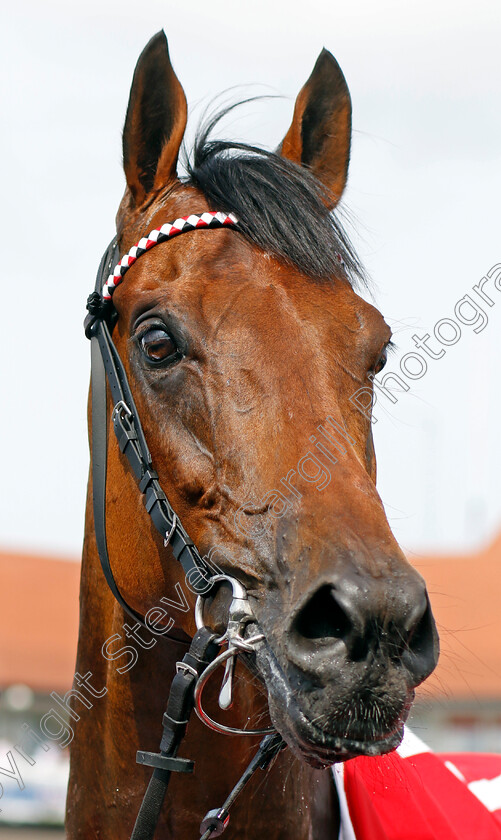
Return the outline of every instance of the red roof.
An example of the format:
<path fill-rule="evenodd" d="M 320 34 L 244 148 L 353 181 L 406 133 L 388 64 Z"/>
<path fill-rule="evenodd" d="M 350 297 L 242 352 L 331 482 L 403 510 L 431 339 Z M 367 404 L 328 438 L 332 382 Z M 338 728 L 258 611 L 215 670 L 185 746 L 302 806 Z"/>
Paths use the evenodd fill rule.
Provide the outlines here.
<path fill-rule="evenodd" d="M 435 672 L 420 690 L 422 698 L 441 695 L 446 698 L 485 699 L 501 698 L 501 533 L 492 543 L 475 553 L 465 554 L 410 557 L 410 561 L 420 572 L 426 581 L 441 640 L 441 654 L 439 664 Z"/>
<path fill-rule="evenodd" d="M 71 685 L 75 664 L 78 629 L 78 600 L 80 569 L 80 563 L 40 556 L 30 556 L 3 551 L 0 555 L 0 663 L 0 689 L 14 683 L 25 683 L 35 691 L 48 692 L 55 690 L 66 689 Z"/>

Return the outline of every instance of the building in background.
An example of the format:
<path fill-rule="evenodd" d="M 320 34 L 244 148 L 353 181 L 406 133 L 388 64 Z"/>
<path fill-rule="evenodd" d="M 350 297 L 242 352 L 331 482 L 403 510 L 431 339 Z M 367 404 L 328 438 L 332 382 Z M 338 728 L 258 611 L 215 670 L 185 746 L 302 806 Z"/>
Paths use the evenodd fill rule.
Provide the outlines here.
<path fill-rule="evenodd" d="M 61 825 L 64 817 L 65 794 L 69 767 L 68 752 L 53 744 L 44 752 L 32 736 L 27 737 L 26 725 L 40 735 L 39 722 L 54 704 L 49 694 L 54 690 L 63 695 L 71 686 L 74 669 L 78 627 L 78 599 L 80 568 L 79 563 L 27 555 L 0 553 L 0 696 L 0 767 L 9 769 L 12 759 L 16 762 L 24 789 L 13 779 L 0 776 L 4 791 L 0 801 L 0 823 L 46 824 Z M 31 766 L 15 749 L 15 745 L 24 741 L 31 748 Z"/>
<path fill-rule="evenodd" d="M 25 786 L 21 792 L 15 780 L 1 778 L 4 790 L 0 803 L 0 822 L 62 823 L 69 753 L 53 743 L 49 750 L 32 753 L 36 763 L 31 766 L 13 751 L 27 725 L 39 732 L 39 720 L 55 704 L 50 693 L 55 691 L 62 695 L 71 687 L 74 668 L 78 627 L 79 563 L 58 559 L 0 553 L 0 638 L 0 767 L 8 767 L 7 753 L 10 749 L 17 758 Z M 447 556 L 422 556 L 411 559 L 426 580 L 441 639 L 441 659 L 435 674 L 419 689 L 411 723 L 418 735 L 436 750 L 501 752 L 501 612 L 499 605 L 501 586 L 501 536 L 490 545 L 474 554 Z"/>
<path fill-rule="evenodd" d="M 437 670 L 417 692 L 417 701 L 412 714 L 411 723 L 418 734 L 436 750 L 461 751 L 501 752 L 501 533 L 494 541 L 475 553 L 414 557 L 409 559 L 426 580 L 441 640 L 441 655 Z"/>

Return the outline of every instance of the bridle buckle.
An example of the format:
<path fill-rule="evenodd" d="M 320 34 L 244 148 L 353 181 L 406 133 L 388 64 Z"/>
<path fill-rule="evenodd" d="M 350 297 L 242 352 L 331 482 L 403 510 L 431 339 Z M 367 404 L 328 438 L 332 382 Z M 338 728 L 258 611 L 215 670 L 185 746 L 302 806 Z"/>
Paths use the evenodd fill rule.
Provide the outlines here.
<path fill-rule="evenodd" d="M 112 416 L 112 421 L 114 422 L 117 415 L 122 411 L 127 417 L 132 418 L 132 413 L 127 405 L 124 400 L 119 400 L 115 405 L 113 409 Z"/>
<path fill-rule="evenodd" d="M 176 661 L 176 673 L 183 672 L 193 675 L 194 677 L 198 679 L 198 673 L 194 667 L 185 662 L 181 661 Z"/>

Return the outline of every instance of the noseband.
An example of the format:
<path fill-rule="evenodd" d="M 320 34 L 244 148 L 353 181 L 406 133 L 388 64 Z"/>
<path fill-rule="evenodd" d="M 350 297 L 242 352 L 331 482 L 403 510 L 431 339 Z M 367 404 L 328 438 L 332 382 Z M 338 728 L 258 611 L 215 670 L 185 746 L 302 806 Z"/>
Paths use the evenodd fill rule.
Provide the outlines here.
<path fill-rule="evenodd" d="M 259 631 L 250 636 L 246 634 L 247 624 L 257 626 L 244 587 L 232 577 L 213 574 L 179 520 L 160 485 L 146 441 L 123 363 L 112 340 L 112 330 L 118 316 L 112 305 L 112 294 L 131 266 L 153 247 L 178 235 L 196 230 L 227 227 L 239 230 L 235 215 L 218 212 L 206 212 L 181 218 L 152 231 L 135 245 L 119 260 L 117 239 L 112 240 L 100 262 L 94 291 L 88 298 L 84 332 L 91 342 L 92 443 L 92 474 L 94 525 L 97 549 L 105 578 L 118 603 L 132 618 L 148 629 L 145 619 L 126 602 L 119 589 L 111 569 L 106 536 L 107 407 L 107 381 L 113 402 L 112 421 L 120 450 L 126 457 L 137 481 L 147 511 L 154 525 L 181 565 L 186 576 L 193 581 L 193 572 L 211 586 L 224 580 L 232 585 L 232 596 L 226 632 L 219 638 L 204 625 L 203 600 L 206 592 L 198 597 L 196 607 L 197 631 L 183 660 L 177 664 L 163 721 L 163 733 L 159 753 L 137 752 L 137 762 L 155 768 L 137 818 L 131 840 L 151 840 L 158 821 L 172 771 L 193 773 L 194 762 L 177 757 L 177 751 L 184 736 L 193 705 L 200 719 L 213 730 L 233 734 L 255 735 L 267 733 L 254 757 L 221 808 L 210 810 L 200 825 L 202 840 L 220 835 L 228 824 L 230 806 L 256 770 L 266 768 L 272 759 L 285 745 L 281 737 L 273 728 L 257 730 L 240 730 L 217 723 L 202 708 L 202 692 L 207 681 L 220 664 L 226 664 L 218 705 L 224 709 L 231 707 L 233 674 L 237 655 L 253 653 L 265 640 Z M 186 639 L 163 633 L 176 642 L 188 643 Z M 218 647 L 226 643 L 228 648 L 218 655 Z"/>

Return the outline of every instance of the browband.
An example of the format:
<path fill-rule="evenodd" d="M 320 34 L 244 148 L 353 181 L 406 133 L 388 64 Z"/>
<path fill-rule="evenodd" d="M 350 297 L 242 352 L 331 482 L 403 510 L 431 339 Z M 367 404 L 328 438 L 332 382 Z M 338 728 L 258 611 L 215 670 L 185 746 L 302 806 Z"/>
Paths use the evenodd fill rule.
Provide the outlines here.
<path fill-rule="evenodd" d="M 226 227 L 237 227 L 238 221 L 234 215 L 216 211 L 208 211 L 201 214 L 194 214 L 176 219 L 173 223 L 167 223 L 153 230 L 130 249 L 115 266 L 113 271 L 102 288 L 102 296 L 105 301 L 110 301 L 115 288 L 120 284 L 129 268 L 135 263 L 137 259 L 156 245 L 183 233 L 198 229 Z"/>

